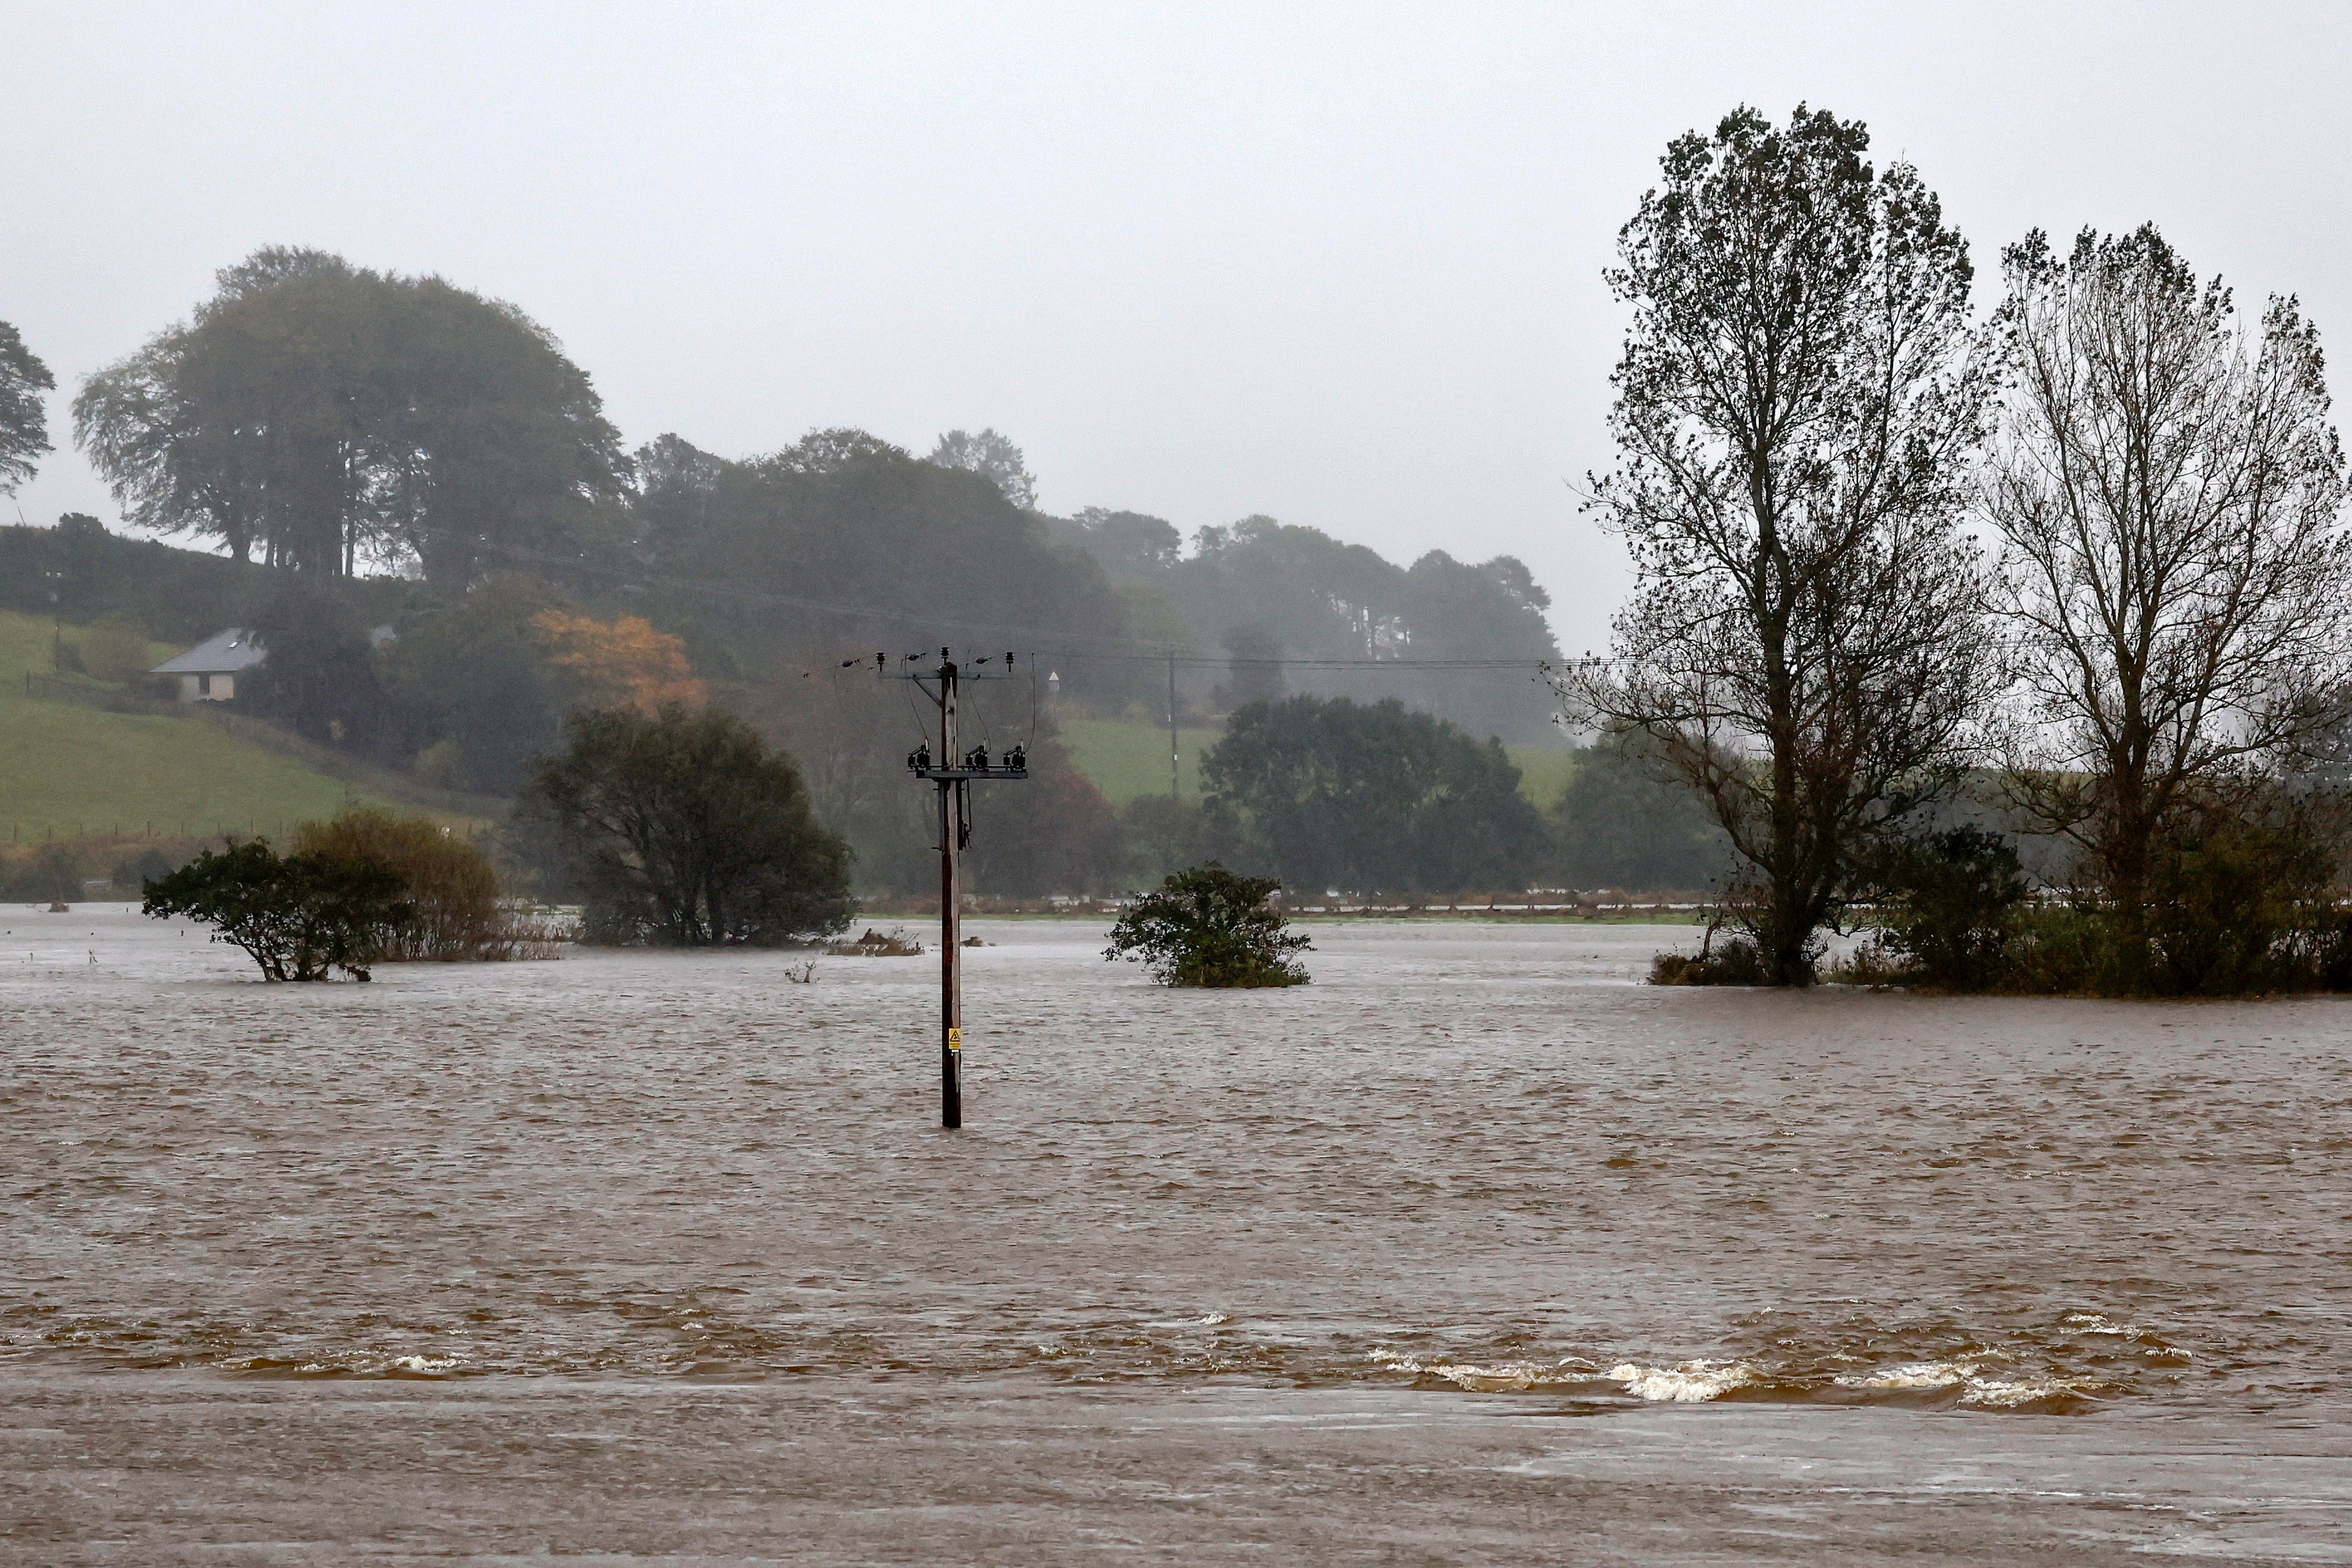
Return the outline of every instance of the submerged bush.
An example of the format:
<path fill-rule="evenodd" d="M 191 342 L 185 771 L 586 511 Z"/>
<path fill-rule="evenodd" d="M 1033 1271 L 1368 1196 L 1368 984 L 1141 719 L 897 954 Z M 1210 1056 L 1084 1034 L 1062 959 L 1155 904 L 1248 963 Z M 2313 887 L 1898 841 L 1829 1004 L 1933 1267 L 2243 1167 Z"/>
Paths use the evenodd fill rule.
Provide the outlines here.
<path fill-rule="evenodd" d="M 1751 938 L 1737 934 L 1717 946 L 1711 929 L 1697 955 L 1662 952 L 1654 956 L 1649 979 L 1652 984 L 1757 986 L 1770 984 L 1763 953 Z"/>
<path fill-rule="evenodd" d="M 272 982 L 319 982 L 338 969 L 362 982 L 372 979 L 367 964 L 411 913 L 399 873 L 379 859 L 312 852 L 280 858 L 261 839 L 207 851 L 174 872 L 145 882 L 142 912 L 153 918 L 184 918 L 217 928 L 212 938 L 244 949 Z"/>
<path fill-rule="evenodd" d="M 672 703 L 650 717 L 626 706 L 575 714 L 563 752 L 534 761 L 518 808 L 549 828 L 571 884 L 583 895 L 583 940 L 617 945 L 776 946 L 820 941 L 845 928 L 853 913 L 847 844 L 816 822 L 799 767 L 741 721 L 717 709 L 690 710 Z"/>
<path fill-rule="evenodd" d="M 1957 991 L 1982 990 L 2002 983 L 2028 898 L 2029 885 L 2015 849 L 2005 837 L 1969 826 L 1932 833 L 1897 845 L 1885 857 L 1879 879 L 1888 889 L 1881 940 L 1893 974 L 1910 982 Z"/>
<path fill-rule="evenodd" d="M 542 948 L 538 933 L 520 912 L 501 902 L 496 873 L 483 853 L 443 826 L 421 816 L 401 816 L 382 807 L 352 806 L 328 821 L 303 824 L 296 832 L 297 851 L 338 858 L 374 860 L 389 867 L 402 878 L 411 915 L 388 932 L 371 958 L 383 962 L 426 961 L 440 962 L 507 960 L 530 955 Z"/>
<path fill-rule="evenodd" d="M 1861 983 L 1914 984 L 1957 991 L 2111 995 L 2214 996 L 2352 988 L 2352 914 L 2342 903 L 2339 800 L 2251 792 L 2233 800 L 2204 800 L 2175 820 L 2158 839 L 2137 900 L 2120 895 L 2091 866 L 2063 898 L 2034 904 L 2013 847 L 1998 836 L 1970 828 L 1949 829 L 1898 847 L 1880 867 L 1883 926 L 1875 943 L 1841 967 L 1839 977 Z"/>
<path fill-rule="evenodd" d="M 1291 955 L 1310 946 L 1308 937 L 1287 931 L 1286 917 L 1269 901 L 1281 884 L 1274 879 L 1239 877 L 1214 861 L 1165 878 L 1160 889 L 1130 904 L 1115 926 L 1104 956 L 1114 961 L 1125 957 L 1145 963 L 1160 984 L 1236 988 L 1293 985 L 1307 982 L 1307 973 Z"/>
<path fill-rule="evenodd" d="M 2344 919 L 2336 900 L 2334 848 L 2313 813 L 2293 805 L 2261 811 L 2211 814 L 2163 843 L 2152 881 L 2147 929 L 2147 988 L 2161 994 L 2241 994 L 2318 988 L 2326 980 L 2327 948 L 2340 944 Z"/>
<path fill-rule="evenodd" d="M 6 900 L 47 904 L 70 903 L 81 899 L 83 891 L 76 852 L 67 843 L 52 841 L 43 845 L 9 871 L 5 890 Z"/>

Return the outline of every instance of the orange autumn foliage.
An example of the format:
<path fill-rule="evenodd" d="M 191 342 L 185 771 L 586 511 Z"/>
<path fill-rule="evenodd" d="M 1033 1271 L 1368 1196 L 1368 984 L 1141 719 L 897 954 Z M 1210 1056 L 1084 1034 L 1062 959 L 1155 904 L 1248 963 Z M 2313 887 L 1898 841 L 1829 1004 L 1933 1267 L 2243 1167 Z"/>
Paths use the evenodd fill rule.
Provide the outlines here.
<path fill-rule="evenodd" d="M 581 704 L 597 708 L 630 707 L 650 715 L 668 702 L 698 707 L 707 698 L 705 684 L 694 676 L 679 637 L 657 631 L 643 617 L 623 616 L 610 623 L 550 607 L 532 616 L 529 624 L 545 647 L 550 662 L 571 679 Z"/>

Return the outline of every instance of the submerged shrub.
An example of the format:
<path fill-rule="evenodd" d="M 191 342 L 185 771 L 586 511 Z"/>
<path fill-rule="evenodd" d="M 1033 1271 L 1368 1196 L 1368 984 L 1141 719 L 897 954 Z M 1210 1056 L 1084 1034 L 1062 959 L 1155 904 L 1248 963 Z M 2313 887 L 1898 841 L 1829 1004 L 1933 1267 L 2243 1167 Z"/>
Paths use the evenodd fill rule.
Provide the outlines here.
<path fill-rule="evenodd" d="M 174 872 L 145 882 L 142 912 L 153 918 L 184 918 L 217 928 L 212 939 L 241 947 L 272 982 L 319 982 L 338 969 L 362 982 L 372 979 L 367 963 L 411 913 L 399 873 L 379 859 L 315 852 L 279 857 L 258 838 L 206 852 Z"/>
<path fill-rule="evenodd" d="M 54 840 L 40 847 L 10 871 L 5 889 L 7 900 L 47 904 L 69 903 L 80 900 L 83 892 L 76 853 L 68 844 Z"/>
<path fill-rule="evenodd" d="M 1969 826 L 1937 831 L 1895 846 L 1884 858 L 1878 879 L 1887 889 L 1880 942 L 1892 960 L 1895 978 L 1955 991 L 1982 990 L 2000 984 L 2006 976 L 2011 946 L 2017 936 L 2030 889 L 2016 850 L 2005 837 Z"/>
<path fill-rule="evenodd" d="M 1174 986 L 1234 987 L 1286 986 L 1306 983 L 1310 976 L 1291 955 L 1310 946 L 1308 937 L 1287 931 L 1286 917 L 1270 902 L 1278 880 L 1239 877 L 1215 861 L 1165 878 L 1160 889 L 1131 903 L 1114 927 L 1104 957 L 1114 961 L 1125 957 L 1145 963 L 1160 984 Z"/>
<path fill-rule="evenodd" d="M 1649 979 L 1652 984 L 1758 986 L 1770 984 L 1763 953 L 1753 940 L 1745 934 L 1733 936 L 1717 946 L 1712 928 L 1696 956 L 1663 952 L 1654 956 Z"/>
<path fill-rule="evenodd" d="M 297 851 L 346 858 L 372 859 L 389 866 L 402 877 L 411 914 L 389 932 L 372 957 L 380 962 L 509 960 L 541 951 L 538 935 L 520 912 L 501 903 L 496 871 L 479 850 L 441 825 L 421 816 L 402 816 L 382 807 L 352 806 L 329 821 L 302 824 L 294 837 Z"/>
<path fill-rule="evenodd" d="M 818 942 L 846 928 L 853 911 L 847 844 L 816 822 L 800 770 L 788 753 L 771 751 L 756 731 L 729 713 L 668 705 L 651 717 L 626 706 L 577 714 L 569 721 L 569 743 L 562 752 L 536 760 L 518 803 L 520 814 L 545 826 L 584 905 L 583 940 L 614 945 L 774 946 Z"/>
<path fill-rule="evenodd" d="M 2292 804 L 2266 809 L 2211 814 L 2163 842 L 2151 882 L 2147 928 L 2147 986 L 2160 994 L 2217 995 L 2313 989 L 2322 984 L 2328 935 L 2344 923 L 2335 898 L 2336 848 L 2313 813 Z"/>

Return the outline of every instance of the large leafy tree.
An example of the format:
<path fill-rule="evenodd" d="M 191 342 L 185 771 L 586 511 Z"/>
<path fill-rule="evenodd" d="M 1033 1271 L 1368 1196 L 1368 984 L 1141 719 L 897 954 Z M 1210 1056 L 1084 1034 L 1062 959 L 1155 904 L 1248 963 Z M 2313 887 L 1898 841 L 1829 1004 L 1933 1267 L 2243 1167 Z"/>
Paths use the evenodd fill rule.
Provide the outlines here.
<path fill-rule="evenodd" d="M 513 556 L 566 552 L 599 500 L 615 493 L 626 464 L 589 380 L 522 311 L 436 279 L 378 273 L 319 251 L 269 247 L 219 274 L 215 296 L 130 356 L 89 376 L 75 403 L 77 437 L 136 522 L 219 540 L 234 554 L 320 576 L 348 574 L 369 554 L 418 563 L 436 583 L 458 585 Z"/>
<path fill-rule="evenodd" d="M 1238 816 L 1251 853 L 1290 887 L 1306 889 L 1456 891 L 1524 886 L 1539 868 L 1545 847 L 1540 819 L 1517 792 L 1520 775 L 1497 742 L 1477 742 L 1457 727 L 1391 699 L 1365 706 L 1348 700 L 1301 696 L 1237 710 L 1224 736 L 1202 761 L 1202 780 L 1216 810 Z"/>
<path fill-rule="evenodd" d="M 1948 784 L 1989 671 L 1979 568 L 1958 528 L 1967 466 L 1980 437 L 1986 382 L 1970 353 L 1969 253 L 1911 166 L 1873 172 L 1864 126 L 1800 108 L 1784 128 L 1745 108 L 1669 147 L 1660 181 L 1622 231 L 1610 285 L 1633 313 L 1614 383 L 1615 471 L 1595 481 L 1596 506 L 1628 542 L 1638 585 L 1615 626 L 1612 659 L 1570 671 L 1560 691 L 1578 718 L 1633 732 L 1708 804 L 1739 858 L 1730 900 L 1778 984 L 1810 983 L 1821 942 L 1870 843 Z"/>
<path fill-rule="evenodd" d="M 626 707 L 574 714 L 566 749 L 535 763 L 519 803 L 524 814 L 551 826 L 585 902 L 584 932 L 593 942 L 676 946 L 777 945 L 837 932 L 851 917 L 848 847 L 814 820 L 802 776 L 789 755 L 772 752 L 751 726 L 720 710 L 672 705 L 651 716 Z"/>
<path fill-rule="evenodd" d="M 47 437 L 46 412 L 42 393 L 54 387 L 54 378 L 45 363 L 26 346 L 16 327 L 0 321 L 0 495 L 10 494 L 34 473 L 36 459 L 51 449 Z"/>
<path fill-rule="evenodd" d="M 2017 634 L 2025 717 L 2012 781 L 2038 825 L 2073 839 L 2121 922 L 2132 984 L 2145 961 L 2146 911 L 2164 837 L 2235 794 L 2295 764 L 2302 751 L 2342 724 L 2352 678 L 2352 542 L 2341 522 L 2346 466 L 2329 411 L 2317 333 L 2291 299 L 2273 299 L 2252 332 L 2242 326 L 2220 281 L 2204 282 L 2151 225 L 2126 237 L 2083 233 L 2062 258 L 2038 232 L 2005 254 L 2007 296 L 1998 321 L 2009 373 L 1983 514 L 2004 545 L 2001 607 Z"/>

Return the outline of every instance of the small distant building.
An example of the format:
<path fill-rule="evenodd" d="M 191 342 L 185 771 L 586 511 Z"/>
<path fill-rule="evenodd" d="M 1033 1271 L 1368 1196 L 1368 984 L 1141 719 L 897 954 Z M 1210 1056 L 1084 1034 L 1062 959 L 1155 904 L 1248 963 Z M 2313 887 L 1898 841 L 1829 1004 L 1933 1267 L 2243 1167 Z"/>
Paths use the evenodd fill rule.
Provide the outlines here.
<path fill-rule="evenodd" d="M 181 654 L 156 666 L 150 673 L 177 678 L 179 700 L 184 702 L 229 700 L 235 697 L 237 675 L 262 662 L 266 654 L 246 628 L 232 627 L 216 634 Z"/>

